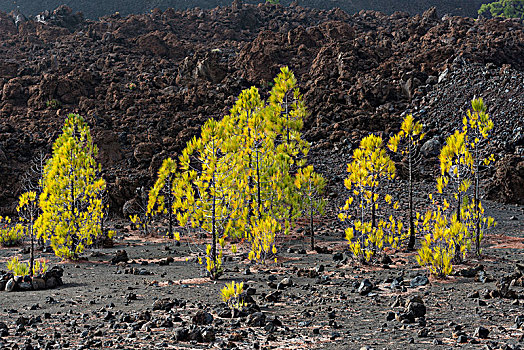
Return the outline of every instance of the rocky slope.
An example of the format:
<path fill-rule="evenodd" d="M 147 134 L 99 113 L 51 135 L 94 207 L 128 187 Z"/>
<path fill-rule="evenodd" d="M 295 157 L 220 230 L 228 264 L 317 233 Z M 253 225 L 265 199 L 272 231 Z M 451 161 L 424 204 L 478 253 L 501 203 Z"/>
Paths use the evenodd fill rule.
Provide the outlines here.
<path fill-rule="evenodd" d="M 197 7 L 206 9 L 210 9 L 219 6 L 229 6 L 232 0 L 145 0 L 141 1 L 133 0 L 109 0 L 101 2 L 78 0 L 43 0 L 39 1 L 23 0 L 12 1 L 0 0 L 0 11 L 9 12 L 14 10 L 19 11 L 27 16 L 33 16 L 46 10 L 51 11 L 59 6 L 64 4 L 84 13 L 87 18 L 94 19 L 118 12 L 123 15 L 133 14 L 148 13 L 156 7 L 164 11 L 168 8 L 185 9 Z M 320 9 L 330 10 L 337 7 L 351 14 L 364 10 L 374 10 L 390 14 L 396 11 L 406 11 L 412 14 L 421 14 L 427 9 L 434 6 L 443 14 L 477 17 L 477 12 L 482 3 L 490 2 L 486 0 L 413 0 L 409 1 L 387 0 L 354 0 L 350 1 L 338 0 L 325 1 L 319 0 L 295 0 L 299 5 Z M 294 0 L 281 0 L 280 4 L 288 7 Z M 266 2 L 255 0 L 247 0 L 243 3 L 257 4 Z"/>
<path fill-rule="evenodd" d="M 352 16 L 340 10 L 322 11 L 295 6 L 245 5 L 235 4 L 226 8 L 158 11 L 122 18 L 116 14 L 91 22 L 64 6 L 40 18 L 43 22 L 25 21 L 0 12 L 0 172 L 0 213 L 12 212 L 21 189 L 21 179 L 32 158 L 41 151 L 49 152 L 66 114 L 73 111 L 83 114 L 91 125 L 94 138 L 100 149 L 100 159 L 108 184 L 111 206 L 118 214 L 127 201 L 133 198 L 137 187 L 150 184 L 163 158 L 177 155 L 206 119 L 225 115 L 242 89 L 255 84 L 265 90 L 281 65 L 288 65 L 295 71 L 310 113 L 305 124 L 305 136 L 313 145 L 312 160 L 318 164 L 319 156 L 331 162 L 318 165 L 334 186 L 341 181 L 345 163 L 360 137 L 370 132 L 388 134 L 398 129 L 402 114 L 409 110 L 426 122 L 430 136 L 440 143 L 460 121 L 473 95 L 484 97 L 496 124 L 496 132 L 490 148 L 507 170 L 496 173 L 499 189 L 493 192 L 495 200 L 522 201 L 523 161 L 523 129 L 524 35 L 522 23 L 515 20 L 476 20 L 460 17 L 441 17 L 433 10 L 411 17 L 405 12 L 388 16 L 378 12 L 364 11 Z M 508 175 L 515 184 L 508 186 Z"/>

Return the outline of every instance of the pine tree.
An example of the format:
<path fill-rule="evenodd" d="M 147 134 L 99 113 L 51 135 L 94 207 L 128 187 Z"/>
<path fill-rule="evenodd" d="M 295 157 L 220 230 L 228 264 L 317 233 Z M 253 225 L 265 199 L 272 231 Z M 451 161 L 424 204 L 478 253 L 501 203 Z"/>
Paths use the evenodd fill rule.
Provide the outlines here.
<path fill-rule="evenodd" d="M 44 176 L 45 167 L 47 159 L 49 158 L 48 154 L 42 152 L 38 152 L 33 158 L 30 163 L 28 170 L 22 175 L 22 181 L 24 192 L 35 192 L 36 196 L 36 203 L 39 203 L 39 198 L 43 190 L 42 180 Z M 44 245 L 43 237 L 39 237 L 38 240 L 39 247 L 43 249 Z M 41 214 L 41 211 L 37 204 L 37 216 Z"/>
<path fill-rule="evenodd" d="M 34 245 L 36 234 L 34 227 L 35 222 L 39 214 L 39 211 L 36 192 L 30 191 L 22 194 L 19 198 L 19 203 L 16 209 L 19 215 L 19 218 L 22 223 L 26 223 L 25 229 L 30 238 L 30 262 L 29 267 L 31 276 L 33 275 L 34 265 Z"/>
<path fill-rule="evenodd" d="M 277 123 L 282 112 L 282 106 L 278 101 L 284 97 L 272 96 L 273 103 L 265 104 L 260 98 L 258 90 L 254 87 L 242 92 L 230 114 L 224 118 L 223 122 L 234 126 L 234 132 L 229 136 L 235 145 L 232 149 L 239 168 L 239 176 L 235 181 L 235 191 L 241 195 L 241 200 L 244 208 L 239 217 L 243 219 L 243 225 L 240 225 L 243 236 L 252 243 L 252 249 L 250 257 L 257 261 L 259 257 L 269 255 L 275 251 L 274 239 L 276 232 L 289 229 L 294 216 L 298 214 L 298 204 L 292 202 L 296 197 L 292 191 L 296 190 L 291 172 L 292 165 L 304 162 L 295 162 L 299 157 L 299 153 L 307 154 L 307 143 L 301 140 L 298 132 L 291 130 L 291 126 L 283 127 Z M 289 141 L 279 133 L 283 130 L 289 130 Z M 283 84 L 277 80 L 273 92 L 280 91 L 278 87 Z M 300 119 L 297 114 L 295 122 Z M 263 237 L 255 237 L 258 233 Z"/>
<path fill-rule="evenodd" d="M 359 148 L 354 151 L 352 162 L 348 164 L 348 176 L 344 181 L 345 186 L 351 193 L 338 217 L 343 221 L 352 220 L 352 225 L 346 229 L 346 238 L 349 244 L 351 252 L 357 257 L 363 258 L 367 261 L 383 250 L 386 244 L 397 247 L 401 240 L 402 224 L 395 221 L 391 215 L 387 221 L 377 217 L 377 211 L 380 207 L 379 203 L 392 204 L 392 199 L 391 195 L 383 193 L 386 182 L 395 178 L 395 166 L 383 147 L 382 137 L 370 135 L 361 140 Z M 393 207 L 398 209 L 398 202 L 394 202 Z"/>
<path fill-rule="evenodd" d="M 310 144 L 306 141 L 302 139 L 301 132 L 307 112 L 303 99 L 297 86 L 297 81 L 292 71 L 287 67 L 282 67 L 280 72 L 274 80 L 274 85 L 270 93 L 267 106 L 262 111 L 265 117 L 268 121 L 268 126 L 273 131 L 274 145 L 278 148 L 277 152 L 281 152 L 288 155 L 289 167 L 289 175 L 295 174 L 297 170 L 304 166 L 306 161 L 306 157 L 310 148 Z M 290 200 L 294 198 L 293 192 L 296 188 L 293 184 L 294 176 L 283 176 L 285 194 L 284 198 Z M 287 220 L 283 223 L 289 228 L 299 208 L 295 208 L 293 201 L 289 201 L 285 204 L 289 207 Z"/>
<path fill-rule="evenodd" d="M 418 212 L 415 223 L 424 234 L 421 243 L 421 247 L 418 251 L 417 260 L 420 266 L 428 266 L 431 273 L 439 277 L 444 277 L 450 275 L 453 269 L 452 261 L 464 248 L 464 246 L 456 243 L 464 240 L 466 233 L 466 226 L 458 220 L 456 212 L 449 216 L 448 213 L 450 206 L 449 202 L 445 199 L 441 202 L 437 202 L 430 194 L 430 199 L 435 210 L 428 210 L 423 217 Z"/>
<path fill-rule="evenodd" d="M 475 246 L 475 254 L 480 257 L 481 251 L 480 246 L 484 230 L 496 224 L 493 218 L 484 216 L 484 210 L 481 201 L 481 187 L 482 171 L 481 167 L 489 165 L 494 159 L 494 155 L 486 155 L 486 144 L 490 136 L 490 133 L 494 126 L 493 122 L 486 112 L 487 109 L 482 99 L 472 99 L 472 107 L 473 111 L 468 110 L 466 115 L 463 119 L 463 132 L 465 132 L 466 143 L 472 156 L 471 161 L 471 175 L 473 178 L 473 196 L 467 208 L 467 222 L 471 228 L 474 236 Z"/>
<path fill-rule="evenodd" d="M 451 188 L 451 194 L 455 201 L 454 215 L 459 223 L 463 223 L 464 211 L 466 207 L 465 203 L 467 200 L 466 194 L 471 185 L 470 179 L 472 163 L 472 156 L 469 150 L 466 137 L 466 133 L 457 130 L 446 139 L 446 143 L 442 149 L 439 156 L 441 172 L 441 176 L 437 180 L 437 190 L 438 194 L 444 194 L 446 189 Z M 469 248 L 471 242 L 460 236 L 461 239 L 454 242 L 456 246 L 455 251 L 455 260 L 461 261 Z"/>
<path fill-rule="evenodd" d="M 410 250 L 414 249 L 415 243 L 415 228 L 414 221 L 415 219 L 413 197 L 413 177 L 414 167 L 418 162 L 418 147 L 420 142 L 425 136 L 422 132 L 422 125 L 419 121 L 415 122 L 412 115 L 408 114 L 402 123 L 400 131 L 389 140 L 388 147 L 391 151 L 398 153 L 406 157 L 408 169 L 408 182 L 407 186 L 408 198 L 409 222 L 409 234 L 408 249 Z"/>
<path fill-rule="evenodd" d="M 100 168 L 95 159 L 98 151 L 92 140 L 89 128 L 83 118 L 77 114 L 69 114 L 66 119 L 61 136 L 54 142 L 52 158 L 47 162 L 45 169 L 45 175 L 42 181 L 43 185 L 43 192 L 39 199 L 39 203 L 42 213 L 35 222 L 35 226 L 39 235 L 50 241 L 56 255 L 64 258 L 77 259 L 79 253 L 83 252 L 85 246 L 90 244 L 101 234 L 100 219 L 102 212 L 102 205 L 99 193 L 105 189 L 105 181 L 95 175 Z"/>
<path fill-rule="evenodd" d="M 283 209 L 283 196 L 285 168 L 288 164 L 288 156 L 282 152 L 282 148 L 275 147 L 275 133 L 270 127 L 268 115 L 264 109 L 264 105 L 256 88 L 252 88 L 242 91 L 230 115 L 224 118 L 224 122 L 235 127 L 231 134 L 231 139 L 234 145 L 232 151 L 239 167 L 238 176 L 235 180 L 236 191 L 241 197 L 245 209 L 241 215 L 245 224 L 244 236 L 250 240 L 253 238 L 253 232 L 258 223 L 263 221 L 269 215 L 278 220 L 282 218 Z"/>
<path fill-rule="evenodd" d="M 173 204 L 175 199 L 174 194 L 176 167 L 176 162 L 170 158 L 166 158 L 163 162 L 161 167 L 158 172 L 157 180 L 149 192 L 147 210 L 148 215 L 161 214 L 167 215 L 168 221 L 168 237 L 172 240 L 175 236 L 173 229 L 176 219 L 173 212 Z"/>
<path fill-rule="evenodd" d="M 210 119 L 203 125 L 200 138 L 194 138 L 190 141 L 180 157 L 180 167 L 184 174 L 176 183 L 175 195 L 177 199 L 173 205 L 180 225 L 186 227 L 189 223 L 193 228 L 197 228 L 211 235 L 212 242 L 206 246 L 206 268 L 212 279 L 216 279 L 222 274 L 222 258 L 225 239 L 235 227 L 235 213 L 239 211 L 239 202 L 232 188 L 232 179 L 237 176 L 236 160 L 232 152 L 228 152 L 229 142 L 225 136 L 229 125 Z"/>

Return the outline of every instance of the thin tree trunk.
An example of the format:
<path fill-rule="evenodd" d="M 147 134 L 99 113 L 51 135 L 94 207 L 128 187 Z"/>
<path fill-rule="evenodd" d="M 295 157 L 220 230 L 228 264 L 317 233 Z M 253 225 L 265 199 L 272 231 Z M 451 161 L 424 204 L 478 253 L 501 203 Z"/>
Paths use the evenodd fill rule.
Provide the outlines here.
<path fill-rule="evenodd" d="M 310 223 L 309 221 L 310 226 L 310 230 L 311 250 L 315 250 L 314 236 L 314 232 L 313 213 L 313 209 L 311 201 L 310 203 Z"/>
<path fill-rule="evenodd" d="M 260 213 L 261 207 L 261 186 L 259 163 L 260 162 L 259 157 L 259 152 L 257 147 L 256 154 L 256 166 L 257 186 L 257 209 L 258 219 L 262 218 L 261 217 L 261 211 Z"/>
<path fill-rule="evenodd" d="M 34 237 L 33 222 L 33 218 L 31 214 L 30 231 L 31 242 L 30 259 L 30 276 L 33 277 L 34 259 Z"/>
<path fill-rule="evenodd" d="M 479 159 L 478 150 L 476 147 L 475 152 L 475 176 L 474 195 L 475 225 L 476 255 L 480 257 L 480 198 L 480 184 L 479 163 Z"/>
<path fill-rule="evenodd" d="M 168 217 L 169 225 L 168 232 L 168 236 L 169 240 L 174 238 L 173 231 L 173 223 L 172 202 L 172 191 L 171 176 L 169 176 L 168 179 L 168 192 L 167 196 L 168 206 Z"/>
<path fill-rule="evenodd" d="M 415 245 L 415 239 L 416 241 L 415 234 L 414 222 L 413 207 L 413 188 L 412 165 L 412 154 L 411 143 L 408 143 L 408 170 L 409 182 L 408 184 L 409 188 L 408 193 L 409 199 L 408 197 L 409 215 L 409 235 L 408 250 L 413 250 Z"/>

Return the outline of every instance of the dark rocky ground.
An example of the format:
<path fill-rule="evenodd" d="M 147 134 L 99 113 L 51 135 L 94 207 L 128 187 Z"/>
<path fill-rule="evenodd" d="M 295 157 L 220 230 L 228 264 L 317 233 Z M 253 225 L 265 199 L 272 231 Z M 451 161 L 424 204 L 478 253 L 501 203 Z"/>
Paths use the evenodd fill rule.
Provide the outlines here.
<path fill-rule="evenodd" d="M 497 218 L 499 225 L 486 238 L 483 257 L 480 261 L 470 257 L 467 264 L 456 266 L 457 274 L 444 280 L 429 279 L 428 284 L 422 286 L 410 285 L 424 280 L 428 273 L 416 264 L 414 253 L 391 252 L 392 261 L 379 266 L 359 266 L 340 253 L 346 248 L 342 232 L 327 221 L 319 225 L 318 245 L 326 250 L 320 253 L 307 251 L 309 241 L 298 234 L 280 240 L 279 264 L 249 265 L 240 252 L 225 263 L 225 274 L 216 284 L 204 278 L 202 267 L 194 261 L 200 245 L 183 237 L 181 247 L 161 239 L 145 240 L 125 232 L 126 228 L 120 228 L 115 247 L 86 252 L 87 261 L 59 264 L 64 270 L 64 285 L 53 290 L 22 292 L 0 292 L 0 321 L 7 325 L 8 332 L 0 337 L 0 348 L 12 349 L 17 348 L 28 349 L 29 342 L 34 348 L 51 349 L 131 348 L 152 349 L 205 349 L 209 348 L 268 349 L 426 349 L 454 348 L 475 349 L 521 349 L 524 332 L 515 318 L 523 315 L 522 306 L 523 300 L 521 252 L 524 247 L 524 207 L 487 203 L 488 212 Z M 232 318 L 226 316 L 218 292 L 230 280 L 242 281 L 252 289 L 254 305 L 244 316 Z M 129 262 L 112 265 L 110 260 L 123 248 L 127 251 Z M 503 297 L 499 294 L 501 278 L 509 275 L 510 291 Z M 20 252 L 20 248 L 0 250 L 0 261 Z M 212 316 L 199 315 L 202 321 L 209 320 L 209 324 L 196 324 L 193 318 L 201 309 Z M 366 278 L 372 283 L 373 289 L 358 288 Z M 416 317 L 407 316 L 405 311 L 412 311 Z M 55 261 L 51 254 L 39 254 Z M 476 264 L 481 264 L 484 272 L 480 272 Z M 192 341 L 184 336 L 189 333 Z"/>
<path fill-rule="evenodd" d="M 185 9 L 197 7 L 205 9 L 214 8 L 218 6 L 229 6 L 232 1 L 226 0 L 146 0 L 142 1 L 132 0 L 109 0 L 104 2 L 79 0 L 43 0 L 39 1 L 21 0 L 0 0 L 0 10 L 6 12 L 17 10 L 28 17 L 36 15 L 47 10 L 51 11 L 63 4 L 83 13 L 88 18 L 95 19 L 118 12 L 124 15 L 133 14 L 148 13 L 153 9 L 158 8 L 164 11 L 168 8 Z M 374 10 L 390 14 L 396 11 L 406 11 L 412 14 L 421 14 L 430 7 L 436 6 L 439 13 L 463 16 L 476 17 L 481 4 L 491 2 L 487 0 L 443 0 L 439 1 L 431 0 L 398 1 L 392 0 L 353 0 L 349 1 L 339 0 L 322 1 L 318 0 L 298 0 L 299 5 L 320 9 L 329 10 L 337 7 L 350 14 L 365 10 Z M 290 0 L 283 0 L 279 3 L 287 7 L 292 1 Z M 265 1 L 248 0 L 244 3 L 258 4 Z"/>

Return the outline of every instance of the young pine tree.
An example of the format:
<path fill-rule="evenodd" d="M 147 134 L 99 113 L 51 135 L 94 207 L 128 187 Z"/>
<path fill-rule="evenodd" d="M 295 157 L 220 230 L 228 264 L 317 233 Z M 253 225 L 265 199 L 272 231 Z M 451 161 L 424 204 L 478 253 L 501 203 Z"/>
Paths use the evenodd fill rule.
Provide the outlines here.
<path fill-rule="evenodd" d="M 442 149 L 439 158 L 440 161 L 441 175 L 437 180 L 437 190 L 438 194 L 444 194 L 446 189 L 450 191 L 453 199 L 455 200 L 454 214 L 458 223 L 463 223 L 465 207 L 465 203 L 467 200 L 466 194 L 471 185 L 470 174 L 471 176 L 472 157 L 467 144 L 466 133 L 457 131 L 446 139 L 446 143 Z M 455 261 L 461 261 L 470 247 L 470 242 L 467 238 L 468 232 L 466 231 L 466 237 L 459 235 L 460 240 L 455 240 Z"/>
<path fill-rule="evenodd" d="M 466 221 L 472 232 L 475 245 L 475 252 L 478 257 L 481 253 L 481 241 L 485 230 L 496 224 L 493 218 L 484 216 L 484 209 L 481 202 L 481 191 L 482 167 L 487 166 L 494 160 L 494 154 L 486 155 L 486 145 L 494 125 L 492 120 L 486 112 L 487 109 L 482 99 L 472 99 L 472 111 L 468 110 L 466 115 L 463 119 L 463 131 L 465 132 L 466 142 L 471 154 L 471 175 L 473 178 L 473 198 L 470 199 L 466 212 Z"/>
<path fill-rule="evenodd" d="M 408 178 L 407 191 L 408 195 L 409 225 L 409 234 L 408 249 L 413 251 L 416 239 L 414 221 L 415 219 L 413 197 L 413 178 L 414 166 L 419 162 L 418 149 L 420 141 L 424 138 L 424 134 L 422 132 L 422 124 L 418 121 L 416 122 L 411 114 L 408 114 L 402 123 L 400 131 L 389 140 L 388 147 L 390 150 L 403 156 L 407 162 Z"/>
<path fill-rule="evenodd" d="M 310 244 L 311 250 L 315 250 L 314 233 L 314 222 L 313 220 L 315 213 L 323 215 L 326 202 L 322 197 L 322 194 L 325 187 L 325 180 L 321 175 L 315 172 L 313 166 L 310 165 L 304 168 L 300 168 L 296 174 L 295 179 L 295 185 L 298 191 L 297 192 L 299 207 L 304 214 L 306 214 L 309 219 Z"/>
<path fill-rule="evenodd" d="M 139 232 L 142 236 L 146 237 L 151 234 L 152 222 L 152 213 L 148 211 L 148 207 L 149 199 L 148 193 L 144 186 L 142 186 L 136 189 L 136 195 L 137 201 L 138 213 L 129 216 L 130 220 L 133 225 Z"/>
<path fill-rule="evenodd" d="M 370 261 L 376 254 L 382 252 L 386 244 L 397 247 L 403 237 L 399 234 L 402 230 L 402 223 L 396 223 L 391 215 L 388 221 L 378 217 L 377 213 L 380 203 L 388 205 L 393 203 L 391 195 L 383 193 L 386 182 L 395 178 L 395 166 L 383 147 L 382 137 L 371 135 L 361 140 L 360 146 L 354 151 L 352 162 L 348 164 L 348 176 L 343 183 L 351 193 L 338 217 L 343 221 L 352 219 L 352 225 L 346 229 L 346 238 L 349 244 L 351 252 L 357 257 Z M 394 209 L 398 208 L 398 202 L 393 204 Z"/>
<path fill-rule="evenodd" d="M 43 191 L 42 181 L 44 174 L 46 162 L 49 157 L 49 155 L 43 152 L 38 152 L 33 158 L 30 163 L 28 170 L 22 175 L 22 179 L 21 181 L 23 186 L 24 192 L 34 192 L 36 195 L 36 203 L 38 204 L 40 195 Z M 44 248 L 44 242 L 43 237 L 38 237 L 38 244 L 41 250 Z M 35 218 L 42 213 L 41 211 L 37 204 L 37 214 Z"/>
<path fill-rule="evenodd" d="M 290 173 L 294 174 L 297 170 L 305 165 L 306 159 L 310 146 L 308 142 L 302 139 L 301 130 L 307 113 L 304 101 L 297 86 L 297 81 L 292 71 L 287 67 L 281 67 L 280 72 L 274 80 L 274 85 L 270 92 L 267 105 L 263 111 L 267 118 L 271 129 L 275 138 L 274 143 L 280 152 L 287 154 L 290 162 L 289 169 Z M 291 183 L 285 183 L 285 198 L 294 199 L 293 192 L 296 188 L 293 184 L 294 178 L 286 175 L 285 180 L 290 180 Z M 291 224 L 293 220 L 296 209 L 293 203 L 288 202 L 289 210 L 286 224 Z"/>
<path fill-rule="evenodd" d="M 242 92 L 230 114 L 224 118 L 223 122 L 235 128 L 230 137 L 234 146 L 231 150 L 238 166 L 238 174 L 234 182 L 234 190 L 240 197 L 242 203 L 238 218 L 243 222 L 239 225 L 239 232 L 252 243 L 252 249 L 249 257 L 256 261 L 258 256 L 263 260 L 275 251 L 274 240 L 276 231 L 281 231 L 283 227 L 289 227 L 289 219 L 290 205 L 286 195 L 287 191 L 293 182 L 290 178 L 289 168 L 292 163 L 290 154 L 286 152 L 283 144 L 276 146 L 275 141 L 277 136 L 270 122 L 270 111 L 265 108 L 257 89 L 253 87 Z M 257 233 L 263 237 L 256 237 Z"/>
<path fill-rule="evenodd" d="M 50 241 L 56 255 L 63 258 L 78 259 L 78 254 L 83 251 L 85 246 L 90 244 L 101 234 L 100 219 L 102 212 L 102 205 L 99 193 L 105 189 L 105 181 L 95 175 L 100 168 L 95 159 L 98 151 L 92 140 L 89 127 L 82 117 L 77 114 L 68 114 L 61 135 L 53 145 L 53 155 L 46 165 L 44 178 L 42 179 L 43 189 L 39 202 L 42 213 L 35 222 L 35 227 L 39 235 Z"/>
<path fill-rule="evenodd" d="M 30 238 L 30 260 L 29 267 L 31 276 L 33 275 L 34 265 L 34 252 L 35 248 L 34 246 L 36 235 L 34 228 L 35 221 L 36 221 L 39 214 L 39 209 L 37 199 L 37 195 L 35 191 L 30 191 L 22 194 L 19 198 L 19 203 L 16 209 L 19 215 L 20 220 L 25 227 L 25 230 Z"/>
<path fill-rule="evenodd" d="M 180 167 L 185 174 L 177 181 L 175 192 L 177 199 L 174 206 L 180 226 L 185 226 L 189 224 L 194 228 L 198 228 L 211 236 L 212 242 L 206 246 L 206 268 L 211 278 L 215 280 L 222 274 L 222 258 L 225 239 L 235 227 L 235 215 L 239 210 L 240 203 L 233 190 L 233 179 L 237 177 L 236 159 L 228 149 L 231 145 L 230 140 L 226 137 L 228 125 L 211 119 L 203 125 L 200 138 L 194 138 L 190 141 L 180 157 Z"/>
<path fill-rule="evenodd" d="M 423 238 L 421 242 L 421 247 L 418 251 L 417 260 L 420 266 L 427 266 L 431 273 L 439 277 L 444 277 L 450 275 L 453 269 L 452 261 L 457 254 L 460 254 L 460 249 L 463 249 L 463 245 L 457 245 L 457 242 L 462 242 L 466 234 L 466 226 L 458 220 L 456 212 L 449 216 L 448 214 L 450 207 L 449 202 L 445 199 L 441 202 L 437 202 L 430 194 L 430 199 L 435 210 L 428 210 L 423 217 L 418 212 L 415 223 L 424 234 Z"/>
<path fill-rule="evenodd" d="M 176 217 L 174 216 L 173 207 L 174 201 L 175 199 L 174 194 L 176 167 L 176 162 L 170 158 L 166 158 L 163 162 L 161 167 L 158 172 L 158 177 L 154 185 L 149 192 L 147 210 L 148 215 L 163 214 L 167 216 L 168 222 L 168 236 L 170 239 L 174 239 L 175 235 L 173 231 Z M 179 238 L 177 234 L 177 241 Z"/>

